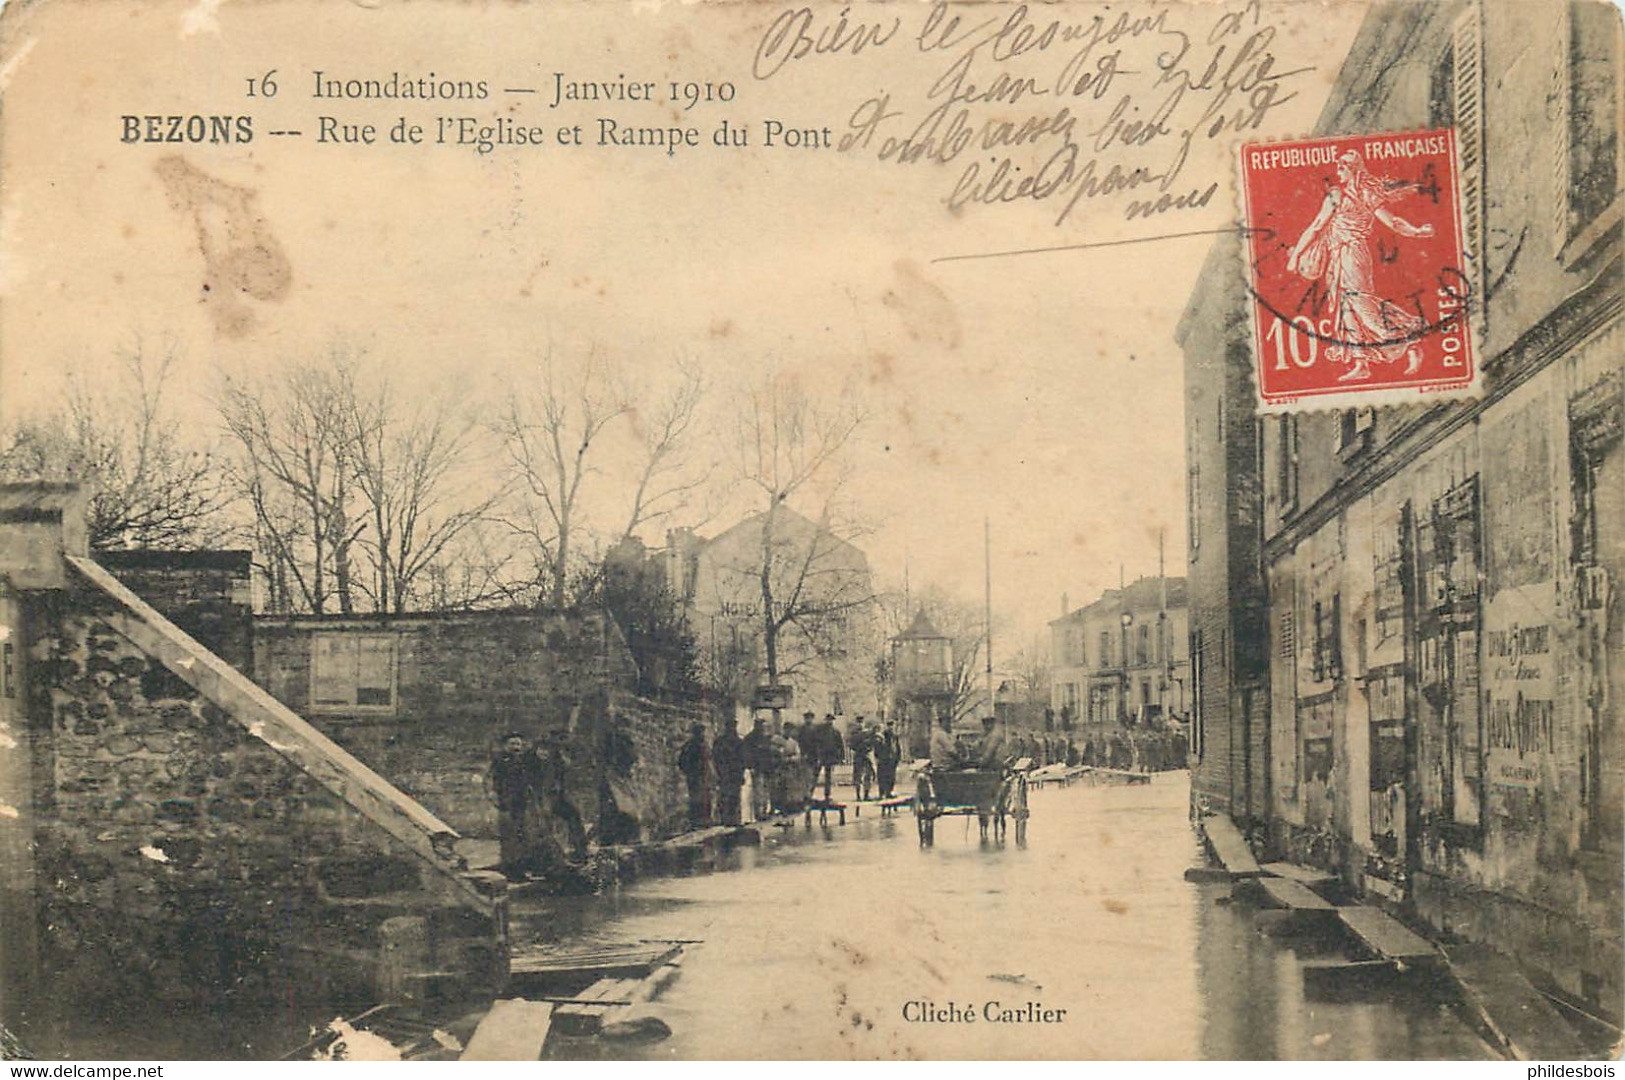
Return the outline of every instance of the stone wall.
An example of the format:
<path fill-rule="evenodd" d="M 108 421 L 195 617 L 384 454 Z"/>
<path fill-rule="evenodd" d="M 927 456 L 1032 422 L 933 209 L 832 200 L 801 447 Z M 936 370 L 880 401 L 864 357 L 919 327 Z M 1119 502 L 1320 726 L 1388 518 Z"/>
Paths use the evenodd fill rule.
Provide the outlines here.
<path fill-rule="evenodd" d="M 255 625 L 255 680 L 465 836 L 496 837 L 497 814 L 484 789 L 484 775 L 505 734 L 516 729 L 540 744 L 552 731 L 565 731 L 564 752 L 571 766 L 570 795 L 595 841 L 605 817 L 605 792 L 616 756 L 608 747 L 617 732 L 630 740 L 636 764 L 617 786 L 625 803 L 635 806 L 641 839 L 665 836 L 680 828 L 684 799 L 675 767 L 677 748 L 697 713 L 631 696 L 630 658 L 613 625 L 600 615 L 512 611 L 403 616 L 388 618 L 259 618 Z M 382 705 L 321 705 L 312 692 L 312 658 L 322 638 L 362 636 L 393 649 L 392 701 Z"/>
<path fill-rule="evenodd" d="M 97 552 L 97 562 L 163 615 L 212 652 L 245 673 L 252 671 L 253 643 L 251 552 L 240 550 L 171 551 L 134 549 Z"/>
<path fill-rule="evenodd" d="M 161 677 L 154 660 L 111 625 L 120 607 L 111 597 L 81 583 L 66 590 L 26 594 L 30 635 L 29 736 L 33 756 L 41 967 L 50 974 L 51 995 L 75 1018 L 123 1015 L 149 1007 L 218 1012 L 224 1007 L 277 1001 L 288 1009 L 373 1004 L 382 921 L 396 915 L 425 916 L 439 952 L 433 963 L 486 979 L 498 969 L 498 940 L 490 917 L 460 901 L 442 874 L 178 679 Z"/>

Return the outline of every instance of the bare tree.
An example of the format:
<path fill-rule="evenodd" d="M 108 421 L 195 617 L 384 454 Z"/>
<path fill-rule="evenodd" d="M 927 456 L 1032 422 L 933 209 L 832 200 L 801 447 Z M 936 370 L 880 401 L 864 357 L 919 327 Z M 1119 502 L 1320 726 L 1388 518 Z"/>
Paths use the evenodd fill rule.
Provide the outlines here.
<path fill-rule="evenodd" d="M 227 500 L 212 452 L 207 446 L 189 445 L 182 426 L 167 407 L 166 392 L 176 354 L 168 349 L 154 362 L 139 345 L 122 353 L 113 384 L 93 388 L 81 376 L 71 378 L 62 407 L 44 416 L 16 424 L 0 434 L 0 479 L 74 481 L 88 487 L 87 527 L 93 548 L 194 546 L 219 539 L 219 512 Z"/>
<path fill-rule="evenodd" d="M 478 429 L 469 410 L 432 387 L 405 400 L 386 374 L 362 365 L 360 356 L 335 347 L 322 359 L 295 365 L 272 382 L 226 381 L 219 411 L 239 450 L 232 475 L 254 517 L 255 546 L 263 553 L 272 609 L 325 612 L 334 601 L 342 614 L 365 608 L 385 614 L 438 603 L 454 595 L 460 607 L 498 595 L 490 580 L 498 570 L 476 546 L 453 546 L 500 501 L 502 491 L 475 474 Z M 468 556 L 474 562 L 460 569 L 451 564 L 452 556 Z"/>
<path fill-rule="evenodd" d="M 1051 671 L 1049 651 L 1040 637 L 1023 646 L 1013 654 L 1007 664 L 1016 691 L 1025 703 L 1047 705 L 1050 699 Z"/>
<path fill-rule="evenodd" d="M 630 388 L 604 359 L 591 354 L 571 370 L 562 370 L 550 352 L 544 359 L 534 388 L 514 394 L 496 423 L 519 496 L 516 528 L 530 541 L 536 554 L 538 578 L 552 607 L 564 607 L 575 579 L 589 589 L 596 583 L 592 571 L 583 579 L 572 572 L 594 544 L 606 551 L 652 521 L 679 509 L 702 479 L 694 474 L 687 454 L 703 387 L 696 371 L 680 365 L 676 387 L 663 398 Z M 588 481 L 601 473 L 600 462 L 611 446 L 627 450 L 614 481 Z M 593 519 L 593 508 L 603 517 L 614 514 L 621 524 L 617 532 L 605 532 Z"/>
<path fill-rule="evenodd" d="M 230 475 L 254 514 L 256 541 L 267 559 L 273 607 L 324 613 L 335 599 L 342 614 L 354 610 L 350 552 L 366 522 L 358 519 L 355 450 L 348 428 L 356 388 L 353 360 L 336 347 L 325 360 L 297 364 L 270 384 L 227 379 L 218 402 L 222 421 L 239 450 Z"/>
<path fill-rule="evenodd" d="M 848 646 L 852 616 L 874 600 L 865 563 L 862 575 L 852 573 L 851 545 L 840 536 L 834 517 L 837 497 L 849 473 L 844 454 L 866 418 L 849 394 L 828 403 L 815 400 L 796 384 L 770 376 L 741 395 L 733 447 L 735 477 L 754 493 L 759 506 L 760 542 L 757 572 L 765 674 L 768 684 L 776 684 L 797 665 Z M 798 524 L 810 519 L 786 513 L 791 500 L 821 502 L 813 528 Z M 801 661 L 782 663 L 781 646 L 791 634 L 801 638 Z"/>
<path fill-rule="evenodd" d="M 489 512 L 502 497 L 501 487 L 487 484 L 482 495 L 477 484 L 459 483 L 472 454 L 476 429 L 470 413 L 457 407 L 445 396 L 427 395 L 402 405 L 386 377 L 370 392 L 356 391 L 341 399 L 345 412 L 346 435 L 351 445 L 349 456 L 368 525 L 356 540 L 371 562 L 372 576 L 365 588 L 378 612 L 403 611 L 414 605 L 419 579 L 433 566 L 443 570 L 435 590 L 446 600 L 451 568 L 440 563 L 454 541 Z M 461 585 L 465 604 L 476 574 L 477 563 L 464 566 Z"/>

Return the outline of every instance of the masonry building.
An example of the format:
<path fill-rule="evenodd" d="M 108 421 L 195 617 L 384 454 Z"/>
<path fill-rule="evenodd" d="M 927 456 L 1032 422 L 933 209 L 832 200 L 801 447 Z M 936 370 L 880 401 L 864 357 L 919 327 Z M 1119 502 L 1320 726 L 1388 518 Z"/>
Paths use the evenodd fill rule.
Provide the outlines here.
<path fill-rule="evenodd" d="M 1336 870 L 1357 893 L 1392 904 L 1444 933 L 1506 950 L 1549 991 L 1617 1024 L 1621 1014 L 1621 885 L 1625 747 L 1618 717 L 1625 681 L 1619 583 L 1625 570 L 1625 464 L 1621 448 L 1622 380 L 1619 18 L 1606 4 L 1382 4 L 1366 17 L 1316 130 L 1344 134 L 1455 127 L 1460 150 L 1470 305 L 1484 379 L 1483 395 L 1468 400 L 1256 416 L 1241 255 L 1231 239 L 1217 244 L 1179 331 L 1186 357 L 1192 662 L 1197 720 L 1194 796 L 1235 818 L 1274 854 Z"/>
<path fill-rule="evenodd" d="M 1184 718 L 1189 706 L 1189 671 L 1186 587 L 1184 578 L 1141 578 L 1120 589 L 1106 590 L 1096 601 L 1067 613 L 1050 623 L 1052 639 L 1051 709 L 1063 727 L 1076 727 L 1088 731 L 1174 721 Z"/>

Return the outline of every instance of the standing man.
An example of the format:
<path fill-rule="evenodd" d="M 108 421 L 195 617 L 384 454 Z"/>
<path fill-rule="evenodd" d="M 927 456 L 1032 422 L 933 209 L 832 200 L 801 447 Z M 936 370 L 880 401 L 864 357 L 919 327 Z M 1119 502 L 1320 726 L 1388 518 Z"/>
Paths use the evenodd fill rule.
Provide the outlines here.
<path fill-rule="evenodd" d="M 877 779 L 880 798 L 888 799 L 893 797 L 897 770 L 901 757 L 900 741 L 895 731 L 894 721 L 887 720 L 883 730 L 876 739 L 874 752 L 877 771 Z"/>
<path fill-rule="evenodd" d="M 690 829 L 700 829 L 709 824 L 710 814 L 707 785 L 711 764 L 709 750 L 705 741 L 705 729 L 703 724 L 695 723 L 691 726 L 690 735 L 680 751 L 677 764 L 686 782 L 688 797 L 688 821 Z"/>
<path fill-rule="evenodd" d="M 494 757 L 485 777 L 486 792 L 495 804 L 499 815 L 500 870 L 510 881 L 524 881 L 531 870 L 538 869 L 539 827 L 538 812 L 544 780 L 540 760 L 530 751 L 524 734 L 515 730 L 505 735 L 502 747 Z"/>
<path fill-rule="evenodd" d="M 714 740 L 711 753 L 713 767 L 717 780 L 720 822 L 723 826 L 736 826 L 741 824 L 741 790 L 743 786 L 746 767 L 744 741 L 738 736 L 736 720 L 730 716 L 725 722 L 722 733 Z"/>
<path fill-rule="evenodd" d="M 864 718 L 860 715 L 855 718 L 847 737 L 847 746 L 850 752 L 852 764 L 852 781 L 855 799 L 861 801 L 868 798 L 873 785 L 873 766 L 870 755 L 873 744 L 873 734 L 864 724 Z"/>
<path fill-rule="evenodd" d="M 752 728 L 742 741 L 745 768 L 749 771 L 751 784 L 750 813 L 753 821 L 765 820 L 769 816 L 771 804 L 769 785 L 769 777 L 773 769 L 774 755 L 772 740 L 760 715 L 755 715 Z"/>
<path fill-rule="evenodd" d="M 817 788 L 819 771 L 822 770 L 824 799 L 827 803 L 831 798 L 833 765 L 841 763 L 845 755 L 844 741 L 834 725 L 833 713 L 826 713 L 822 721 L 814 730 L 811 736 L 817 748 L 817 753 L 814 762 L 813 789 Z"/>

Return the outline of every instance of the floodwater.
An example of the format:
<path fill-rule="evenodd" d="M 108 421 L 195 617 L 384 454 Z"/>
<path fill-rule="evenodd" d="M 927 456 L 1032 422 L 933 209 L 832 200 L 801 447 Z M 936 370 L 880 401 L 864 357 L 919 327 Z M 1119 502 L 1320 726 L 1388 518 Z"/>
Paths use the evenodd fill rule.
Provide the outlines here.
<path fill-rule="evenodd" d="M 1230 902 L 1228 885 L 1186 883 L 1182 871 L 1200 862 L 1199 846 L 1187 819 L 1187 773 L 1168 773 L 1149 786 L 1074 786 L 1033 791 L 1029 844 L 982 844 L 974 819 L 942 819 L 932 848 L 921 848 L 910 814 L 880 820 L 873 809 L 845 826 L 767 827 L 763 845 L 726 854 L 720 872 L 651 880 L 550 916 L 551 925 L 610 939 L 687 939 L 681 976 L 653 1007 L 674 1032 L 662 1042 L 629 1043 L 553 1038 L 553 1056 L 695 1059 L 744 1057 L 1210 1059 L 1492 1058 L 1492 1054 L 1449 1003 L 1425 986 L 1405 984 L 1328 1001 L 1305 997 L 1300 969 L 1303 960 L 1336 952 L 1331 942 L 1273 938 L 1258 933 L 1250 907 Z"/>

